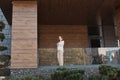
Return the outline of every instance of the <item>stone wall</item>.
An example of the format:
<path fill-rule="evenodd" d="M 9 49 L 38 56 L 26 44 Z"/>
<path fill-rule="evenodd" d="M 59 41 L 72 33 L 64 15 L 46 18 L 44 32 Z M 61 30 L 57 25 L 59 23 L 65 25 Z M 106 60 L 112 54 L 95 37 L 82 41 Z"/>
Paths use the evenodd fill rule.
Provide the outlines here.
<path fill-rule="evenodd" d="M 64 65 L 85 65 L 90 63 L 90 61 L 89 57 L 90 57 L 85 50 L 86 49 L 78 48 L 65 48 L 64 57 Z M 40 64 L 38 65 L 43 66 L 53 66 L 58 65 L 57 54 L 57 50 L 54 48 L 46 48 L 48 49 L 44 48 L 40 48 L 39 51 L 39 62 Z"/>
<path fill-rule="evenodd" d="M 11 76 L 15 76 L 19 77 L 24 76 L 33 76 L 40 75 L 46 77 L 44 78 L 49 78 L 52 73 L 58 68 L 63 68 L 61 67 L 53 66 L 51 67 L 42 67 L 34 69 L 29 68 L 27 69 L 11 69 Z M 99 74 L 99 70 L 98 67 L 100 66 L 94 65 L 96 66 L 92 65 L 94 66 L 88 65 L 90 66 L 65 66 L 63 67 L 65 68 L 74 69 L 86 70 L 85 71 L 85 75 L 84 80 L 87 80 L 89 76 L 94 75 L 95 75 Z"/>
<path fill-rule="evenodd" d="M 88 47 L 88 37 L 87 26 L 85 25 L 39 25 L 38 35 L 39 41 L 38 40 L 39 44 L 39 48 L 56 48 L 56 45 L 58 41 L 58 37 L 60 34 L 63 38 L 65 42 L 65 48 L 83 48 Z"/>
<path fill-rule="evenodd" d="M 13 10 L 12 27 L 12 47 L 11 51 L 12 49 L 11 60 L 11 67 L 14 68 L 36 68 L 37 66 L 37 1 L 13 1 Z"/>

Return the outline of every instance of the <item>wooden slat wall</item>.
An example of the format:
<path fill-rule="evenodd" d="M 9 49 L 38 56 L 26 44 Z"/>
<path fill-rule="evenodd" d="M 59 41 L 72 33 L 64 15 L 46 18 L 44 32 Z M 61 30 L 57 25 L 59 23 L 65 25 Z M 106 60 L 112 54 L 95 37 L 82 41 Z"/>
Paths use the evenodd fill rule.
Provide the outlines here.
<path fill-rule="evenodd" d="M 87 29 L 86 25 L 40 25 L 39 27 L 39 31 L 37 32 L 39 32 L 38 36 L 39 40 L 38 43 L 39 41 L 39 48 L 56 48 L 56 44 L 58 41 L 58 37 L 59 35 L 63 36 L 63 37 L 65 41 L 65 47 L 68 48 L 78 48 L 83 47 L 81 48 L 88 47 L 88 40 Z"/>
<path fill-rule="evenodd" d="M 37 2 L 35 1 L 15 1 L 13 4 L 13 18 L 12 25 L 13 23 L 12 28 L 12 42 L 11 59 L 11 68 L 37 68 L 37 40 Z"/>

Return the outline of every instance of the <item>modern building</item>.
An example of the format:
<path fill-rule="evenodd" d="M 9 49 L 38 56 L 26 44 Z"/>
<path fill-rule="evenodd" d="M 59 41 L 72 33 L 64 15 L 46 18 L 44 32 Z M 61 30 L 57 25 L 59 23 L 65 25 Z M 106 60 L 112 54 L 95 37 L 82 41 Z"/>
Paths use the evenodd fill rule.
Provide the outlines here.
<path fill-rule="evenodd" d="M 7 21 L 10 26 L 9 30 L 10 30 L 12 34 L 11 35 L 11 68 L 36 68 L 41 65 L 45 66 L 52 65 L 57 65 L 56 54 L 56 44 L 58 41 L 58 37 L 59 35 L 63 36 L 63 37 L 65 41 L 65 58 L 66 64 L 73 64 L 77 62 L 76 64 L 82 63 L 81 60 L 84 60 L 86 63 L 88 60 L 87 55 L 80 53 L 84 53 L 83 49 L 92 48 L 116 47 L 119 47 L 120 33 L 120 1 L 118 0 L 0 0 L 0 7 Z M 78 57 L 79 55 L 83 55 L 84 56 L 86 60 L 82 57 Z"/>

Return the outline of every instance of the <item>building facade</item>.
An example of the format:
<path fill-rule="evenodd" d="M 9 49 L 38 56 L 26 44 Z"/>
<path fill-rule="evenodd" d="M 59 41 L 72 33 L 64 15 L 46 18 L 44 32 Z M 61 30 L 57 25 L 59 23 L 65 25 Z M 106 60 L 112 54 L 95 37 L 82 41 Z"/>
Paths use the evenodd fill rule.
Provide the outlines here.
<path fill-rule="evenodd" d="M 65 64 L 68 65 L 72 65 L 87 64 L 89 63 L 89 59 L 88 55 L 86 51 L 89 48 L 93 48 L 114 47 L 119 47 L 120 33 L 120 16 L 120 4 L 119 0 L 110 0 L 112 1 L 106 0 L 93 0 L 89 2 L 88 0 L 72 0 L 74 1 L 66 0 L 5 0 L 3 1 L 1 0 L 1 8 L 8 22 L 11 26 L 12 31 L 11 44 L 11 68 L 36 68 L 40 65 L 42 66 L 57 65 L 56 50 L 56 44 L 58 41 L 58 37 L 59 35 L 63 36 L 63 37 L 65 41 Z"/>

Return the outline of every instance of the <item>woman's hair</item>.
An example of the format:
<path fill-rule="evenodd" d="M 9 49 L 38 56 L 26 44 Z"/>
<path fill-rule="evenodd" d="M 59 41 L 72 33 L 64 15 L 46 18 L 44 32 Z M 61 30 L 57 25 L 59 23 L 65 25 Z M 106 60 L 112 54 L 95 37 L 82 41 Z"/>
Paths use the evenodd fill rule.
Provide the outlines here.
<path fill-rule="evenodd" d="M 63 37 L 61 36 L 59 36 L 59 40 L 61 38 L 63 41 Z"/>
<path fill-rule="evenodd" d="M 60 35 L 58 36 L 62 38 L 62 36 Z"/>

